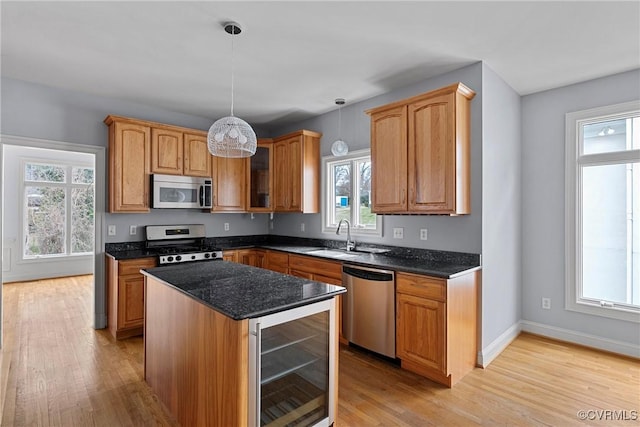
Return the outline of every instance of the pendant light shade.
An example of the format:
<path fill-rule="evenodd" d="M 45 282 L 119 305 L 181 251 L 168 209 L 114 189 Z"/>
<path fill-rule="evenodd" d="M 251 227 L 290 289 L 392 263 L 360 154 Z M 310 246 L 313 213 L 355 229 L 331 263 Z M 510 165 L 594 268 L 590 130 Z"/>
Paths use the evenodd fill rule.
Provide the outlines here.
<path fill-rule="evenodd" d="M 345 104 L 345 100 L 342 98 L 336 98 L 335 103 L 339 106 L 338 115 L 339 113 L 338 126 L 338 139 L 332 143 L 331 151 L 334 156 L 343 156 L 348 154 L 348 146 L 346 142 L 342 140 L 341 135 L 341 107 Z"/>
<path fill-rule="evenodd" d="M 234 104 L 234 78 L 233 45 L 233 37 L 242 31 L 238 23 L 232 22 L 224 24 L 225 31 L 232 36 L 231 49 L 231 109 L 230 116 L 224 117 L 213 123 L 208 132 L 208 150 L 213 156 L 235 158 L 249 157 L 255 154 L 257 146 L 257 138 L 255 132 L 247 122 L 239 118 L 234 116 L 233 110 Z"/>

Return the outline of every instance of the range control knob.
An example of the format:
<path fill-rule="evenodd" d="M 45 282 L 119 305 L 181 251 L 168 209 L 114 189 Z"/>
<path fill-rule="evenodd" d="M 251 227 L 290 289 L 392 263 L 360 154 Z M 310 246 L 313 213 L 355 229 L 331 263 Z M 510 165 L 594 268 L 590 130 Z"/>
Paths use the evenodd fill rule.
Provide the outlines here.
<path fill-rule="evenodd" d="M 174 258 L 173 256 L 169 256 L 165 259 L 169 262 L 171 262 L 175 259 Z"/>
<path fill-rule="evenodd" d="M 191 259 L 194 260 L 196 259 L 196 256 L 195 255 L 191 255 Z"/>
<path fill-rule="evenodd" d="M 204 255 L 204 259 L 205 258 L 207 259 L 211 257 L 211 254 L 207 253 L 205 253 Z"/>
<path fill-rule="evenodd" d="M 176 261 L 181 261 L 182 259 L 183 258 L 179 255 L 175 257 Z"/>

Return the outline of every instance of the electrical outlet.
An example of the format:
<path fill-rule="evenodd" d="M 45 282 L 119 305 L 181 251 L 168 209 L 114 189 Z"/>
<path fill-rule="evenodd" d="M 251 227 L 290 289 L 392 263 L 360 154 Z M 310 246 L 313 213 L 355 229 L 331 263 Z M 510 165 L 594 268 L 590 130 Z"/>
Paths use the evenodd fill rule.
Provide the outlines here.
<path fill-rule="evenodd" d="M 542 298 L 542 308 L 545 309 L 551 309 L 551 299 L 549 298 Z"/>
<path fill-rule="evenodd" d="M 108 235 L 111 236 L 115 236 L 116 234 L 116 225 L 109 225 L 108 228 Z"/>
<path fill-rule="evenodd" d="M 229 231 L 230 229 L 230 224 L 228 223 L 224 223 L 224 231 Z"/>
<path fill-rule="evenodd" d="M 421 229 L 420 230 L 420 240 L 427 240 L 428 236 L 427 229 L 425 228 Z"/>
<path fill-rule="evenodd" d="M 300 226 L 301 232 L 305 232 L 305 223 L 301 223 L 301 228 Z"/>
<path fill-rule="evenodd" d="M 393 228 L 393 238 L 396 239 L 403 239 L 403 228 Z"/>
<path fill-rule="evenodd" d="M 130 225 L 130 229 L 129 234 L 132 235 L 136 235 L 137 233 L 137 226 L 135 225 Z"/>

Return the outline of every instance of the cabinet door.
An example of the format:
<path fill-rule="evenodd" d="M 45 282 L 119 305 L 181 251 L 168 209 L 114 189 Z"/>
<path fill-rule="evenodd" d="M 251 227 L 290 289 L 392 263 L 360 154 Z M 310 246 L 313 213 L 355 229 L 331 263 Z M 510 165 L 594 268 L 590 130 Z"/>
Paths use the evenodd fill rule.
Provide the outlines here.
<path fill-rule="evenodd" d="M 302 211 L 302 147 L 302 143 L 301 138 L 296 137 L 288 140 L 288 168 L 289 176 L 288 183 L 290 187 L 289 193 L 288 210 L 293 211 Z"/>
<path fill-rule="evenodd" d="M 200 135 L 185 133 L 184 136 L 184 175 L 191 176 L 211 177 L 211 155 L 208 150 L 207 139 L 207 135 Z"/>
<path fill-rule="evenodd" d="M 399 293 L 397 293 L 397 354 L 400 359 L 413 362 L 428 368 L 434 369 L 446 375 L 447 368 L 446 363 L 446 303 Z"/>
<path fill-rule="evenodd" d="M 249 158 L 249 163 L 247 173 L 248 193 L 248 210 L 252 212 L 269 212 L 273 210 L 273 172 L 272 168 L 273 160 L 273 145 L 270 140 L 267 142 L 258 141 L 258 146 L 255 155 Z"/>
<path fill-rule="evenodd" d="M 315 280 L 313 278 L 313 275 L 314 274 L 303 271 L 296 270 L 294 269 L 290 269 L 289 272 L 289 274 L 293 276 L 311 280 Z"/>
<path fill-rule="evenodd" d="M 110 126 L 109 149 L 109 166 L 110 170 L 109 179 L 109 212 L 149 212 L 150 159 L 150 144 L 151 132 L 150 127 L 123 122 L 113 122 Z"/>
<path fill-rule="evenodd" d="M 246 211 L 246 195 L 245 191 L 246 173 L 246 159 L 242 158 L 225 158 L 213 156 L 212 167 L 214 168 L 213 175 L 214 198 L 213 203 L 213 211 L 226 211 L 241 212 Z"/>
<path fill-rule="evenodd" d="M 223 260 L 225 261 L 238 262 L 238 251 L 232 250 L 230 251 L 224 251 L 223 254 Z"/>
<path fill-rule="evenodd" d="M 143 326 L 144 314 L 144 277 L 140 274 L 135 275 L 119 276 L 119 292 L 118 329 Z"/>
<path fill-rule="evenodd" d="M 408 163 L 409 211 L 421 211 L 439 213 L 449 213 L 455 211 L 456 162 L 455 155 L 455 112 L 454 108 L 455 94 L 449 93 L 411 104 L 408 108 L 409 123 L 408 136 Z"/>
<path fill-rule="evenodd" d="M 289 155 L 288 140 L 280 141 L 274 144 L 274 175 L 275 179 L 274 186 L 274 209 L 277 211 L 285 211 L 289 210 L 289 204 L 291 188 L 289 184 L 290 177 L 289 162 Z"/>
<path fill-rule="evenodd" d="M 183 175 L 183 133 L 179 131 L 170 130 L 159 128 L 151 128 L 151 172 L 154 173 L 179 175 Z"/>
<path fill-rule="evenodd" d="M 407 106 L 401 106 L 379 112 L 371 115 L 371 148 L 372 170 L 372 210 L 377 213 L 403 212 L 407 210 Z"/>

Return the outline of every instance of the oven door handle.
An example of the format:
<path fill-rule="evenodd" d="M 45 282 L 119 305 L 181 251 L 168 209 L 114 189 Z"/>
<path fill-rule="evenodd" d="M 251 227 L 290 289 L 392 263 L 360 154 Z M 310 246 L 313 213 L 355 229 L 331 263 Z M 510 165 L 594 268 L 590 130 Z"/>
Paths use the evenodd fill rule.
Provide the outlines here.
<path fill-rule="evenodd" d="M 203 207 L 204 205 L 204 185 L 200 185 L 199 188 L 199 203 L 200 207 Z"/>

